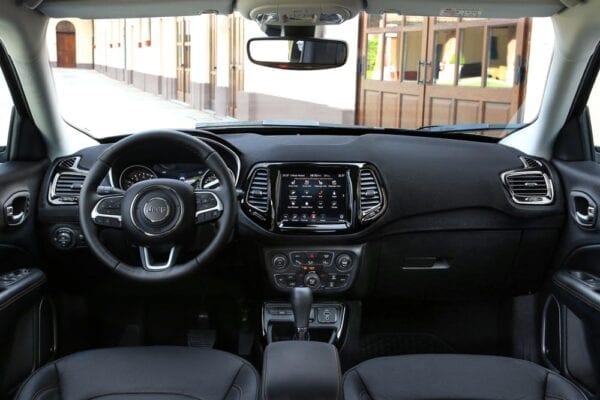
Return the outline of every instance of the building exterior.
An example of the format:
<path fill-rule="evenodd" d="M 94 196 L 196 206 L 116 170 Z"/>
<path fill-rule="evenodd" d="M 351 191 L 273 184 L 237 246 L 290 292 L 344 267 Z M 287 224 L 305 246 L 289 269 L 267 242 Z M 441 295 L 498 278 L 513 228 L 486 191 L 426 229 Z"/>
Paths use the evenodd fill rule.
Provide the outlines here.
<path fill-rule="evenodd" d="M 274 70 L 252 64 L 244 53 L 247 39 L 263 35 L 257 24 L 238 15 L 220 16 L 207 14 L 188 17 L 151 18 L 106 20 L 52 20 L 49 27 L 48 46 L 52 66 L 89 68 L 143 90 L 220 116 L 246 120 L 278 119 L 307 120 L 334 123 L 356 123 L 382 127 L 414 128 L 425 125 L 486 122 L 499 123 L 528 121 L 536 116 L 539 101 L 528 101 L 542 92 L 552 43 L 544 39 L 552 29 L 550 20 L 498 20 L 400 16 L 395 14 L 376 16 L 363 14 L 339 26 L 318 27 L 317 36 L 344 40 L 348 43 L 349 55 L 346 65 L 333 70 L 305 71 Z"/>

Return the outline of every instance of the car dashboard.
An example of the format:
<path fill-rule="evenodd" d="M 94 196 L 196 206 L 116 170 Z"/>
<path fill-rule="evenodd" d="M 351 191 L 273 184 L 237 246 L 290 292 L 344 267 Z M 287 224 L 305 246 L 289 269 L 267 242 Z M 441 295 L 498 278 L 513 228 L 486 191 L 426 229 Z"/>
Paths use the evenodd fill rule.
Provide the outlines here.
<path fill-rule="evenodd" d="M 564 207 L 559 180 L 550 164 L 499 144 L 465 140 L 381 134 L 291 135 L 253 133 L 197 135 L 221 155 L 234 178 L 239 199 L 235 239 L 236 253 L 267 292 L 284 293 L 295 287 L 310 287 L 317 293 L 364 297 L 368 295 L 447 299 L 459 296 L 500 291 L 527 292 L 539 284 L 550 263 L 551 250 L 557 241 L 564 216 Z M 47 250 L 68 263 L 73 252 L 90 256 L 77 221 L 77 196 L 86 173 L 110 143 L 104 143 L 55 161 L 48 172 L 43 189 L 48 195 L 40 200 L 38 217 L 44 229 Z M 137 152 L 114 166 L 102 184 L 122 191 L 137 182 L 158 177 L 182 180 L 199 190 L 218 187 L 215 176 L 201 163 L 161 148 Z"/>

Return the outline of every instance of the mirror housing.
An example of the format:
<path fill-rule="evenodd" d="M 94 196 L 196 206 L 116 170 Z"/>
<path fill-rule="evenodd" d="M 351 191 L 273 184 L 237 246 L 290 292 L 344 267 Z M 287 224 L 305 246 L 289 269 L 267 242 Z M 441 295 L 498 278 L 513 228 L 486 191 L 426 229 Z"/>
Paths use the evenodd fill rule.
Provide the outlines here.
<path fill-rule="evenodd" d="M 274 68 L 293 70 L 317 70 L 335 68 L 342 66 L 347 62 L 348 52 L 347 44 L 343 41 L 314 38 L 301 38 L 269 37 L 267 38 L 254 38 L 249 40 L 247 46 L 247 53 L 250 61 L 258 65 Z"/>

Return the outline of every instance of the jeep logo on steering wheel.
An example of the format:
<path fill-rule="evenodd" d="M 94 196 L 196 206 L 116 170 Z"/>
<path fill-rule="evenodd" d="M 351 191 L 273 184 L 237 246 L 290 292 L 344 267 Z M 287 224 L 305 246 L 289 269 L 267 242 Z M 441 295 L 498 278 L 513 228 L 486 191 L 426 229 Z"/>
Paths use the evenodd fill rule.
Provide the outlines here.
<path fill-rule="evenodd" d="M 153 223 L 162 222 L 169 216 L 170 212 L 170 208 L 167 201 L 161 197 L 156 197 L 149 199 L 145 204 L 143 208 L 143 213 L 146 218 Z"/>

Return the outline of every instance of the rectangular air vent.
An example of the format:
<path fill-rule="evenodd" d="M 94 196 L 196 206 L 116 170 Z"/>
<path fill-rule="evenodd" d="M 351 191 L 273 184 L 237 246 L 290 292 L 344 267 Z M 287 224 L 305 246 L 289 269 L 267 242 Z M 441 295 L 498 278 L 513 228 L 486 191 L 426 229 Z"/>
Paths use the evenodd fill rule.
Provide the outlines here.
<path fill-rule="evenodd" d="M 369 169 L 361 169 L 360 172 L 359 188 L 360 192 L 360 218 L 362 223 L 373 219 L 381 213 L 383 209 L 383 193 L 376 176 L 373 170 Z"/>
<path fill-rule="evenodd" d="M 504 183 L 512 198 L 516 203 L 520 204 L 541 205 L 550 204 L 553 199 L 553 189 L 552 182 L 547 174 L 543 171 L 517 170 L 508 172 L 503 175 Z"/>
<path fill-rule="evenodd" d="M 255 170 L 250 181 L 246 196 L 246 203 L 251 207 L 265 214 L 268 210 L 270 195 L 270 191 L 269 174 L 268 170 L 264 168 L 260 168 Z"/>
<path fill-rule="evenodd" d="M 63 205 L 73 205 L 78 203 L 80 191 L 86 176 L 82 174 L 67 172 L 63 172 L 61 173 L 57 173 L 54 178 L 50 187 L 49 200 L 52 204 Z"/>

